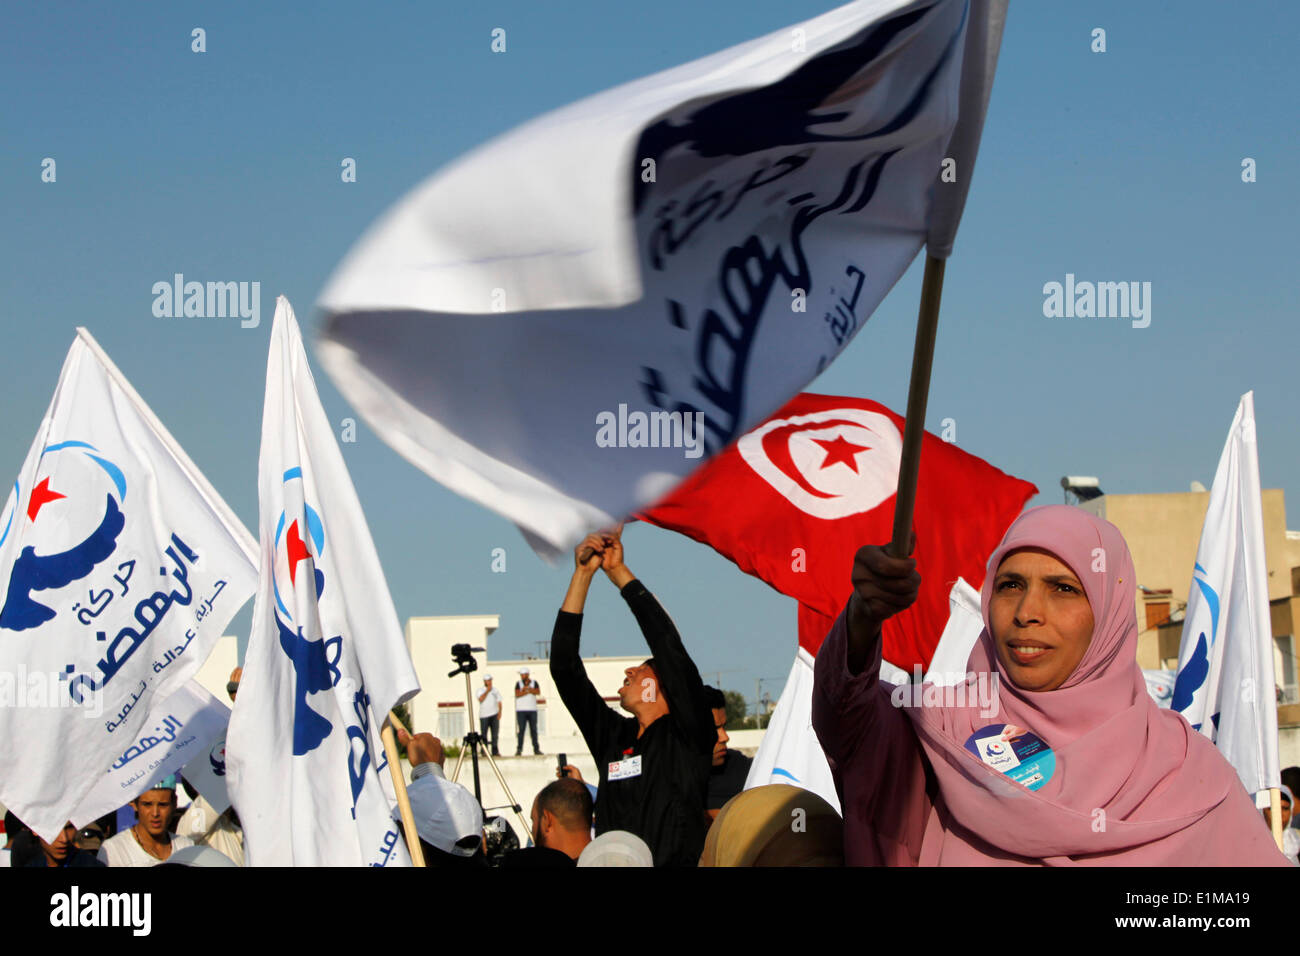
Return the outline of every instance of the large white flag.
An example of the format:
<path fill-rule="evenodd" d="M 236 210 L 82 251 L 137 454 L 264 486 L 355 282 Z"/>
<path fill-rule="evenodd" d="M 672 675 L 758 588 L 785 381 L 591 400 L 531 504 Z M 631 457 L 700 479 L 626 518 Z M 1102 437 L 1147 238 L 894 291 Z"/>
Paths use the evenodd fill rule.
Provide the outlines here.
<path fill-rule="evenodd" d="M 999 46 L 1006 0 L 859 0 L 803 23 L 545 114 L 470 153 L 404 198 L 357 244 L 321 295 L 330 317 L 320 344 L 321 361 L 340 389 L 384 440 L 432 477 L 518 523 L 539 550 L 565 549 L 589 530 L 654 502 L 703 461 L 778 409 L 840 353 L 922 248 L 948 256 L 969 186 Z"/>
<path fill-rule="evenodd" d="M 113 763 L 140 734 L 155 703 L 182 687 L 204 662 L 228 621 L 255 590 L 257 553 L 250 534 L 84 328 L 77 331 L 52 400 L 0 518 L 0 699 L 13 695 L 0 709 L 0 799 L 40 835 L 51 840 Z"/>
<path fill-rule="evenodd" d="M 1252 794 L 1280 785 L 1280 774 L 1273 651 L 1253 398 L 1253 391 L 1242 396 L 1214 478 L 1197 555 L 1181 640 L 1178 669 L 1171 706 L 1214 743 L 1237 771 L 1243 784 Z"/>
<path fill-rule="evenodd" d="M 391 781 L 378 730 L 391 707 L 418 691 L 418 682 L 368 528 L 342 456 L 320 402 L 291 306 L 282 295 L 277 301 L 269 355 L 259 472 L 262 569 L 242 678 L 227 737 L 226 757 L 229 792 L 244 828 L 248 865 L 410 865 L 391 818 Z"/>

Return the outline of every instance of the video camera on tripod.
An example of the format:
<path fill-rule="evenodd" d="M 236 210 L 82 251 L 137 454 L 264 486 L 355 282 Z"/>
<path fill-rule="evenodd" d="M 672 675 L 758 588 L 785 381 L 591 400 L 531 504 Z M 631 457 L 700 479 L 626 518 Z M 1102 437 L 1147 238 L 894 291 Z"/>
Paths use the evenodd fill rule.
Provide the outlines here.
<path fill-rule="evenodd" d="M 453 782 L 457 782 L 467 751 L 470 755 L 473 778 L 473 793 L 480 806 L 483 807 L 479 767 L 479 750 L 484 738 L 474 729 L 473 717 L 475 700 L 469 675 L 479 668 L 473 654 L 486 652 L 484 648 L 472 647 L 468 644 L 455 644 L 450 650 L 457 667 L 448 676 L 465 675 L 466 716 L 469 729 L 464 738 L 451 778 Z M 509 809 L 515 813 L 523 832 L 531 839 L 532 835 L 528 820 L 522 815 L 522 807 L 515 798 L 491 755 L 485 749 L 484 754 L 509 802 L 506 806 L 492 809 Z"/>
<path fill-rule="evenodd" d="M 463 673 L 467 675 L 477 669 L 477 661 L 473 658 L 473 653 L 483 653 L 486 648 L 472 647 L 468 644 L 457 644 L 452 646 L 451 650 L 453 661 L 457 664 L 457 668 L 449 673 L 447 677 L 453 677 Z"/>

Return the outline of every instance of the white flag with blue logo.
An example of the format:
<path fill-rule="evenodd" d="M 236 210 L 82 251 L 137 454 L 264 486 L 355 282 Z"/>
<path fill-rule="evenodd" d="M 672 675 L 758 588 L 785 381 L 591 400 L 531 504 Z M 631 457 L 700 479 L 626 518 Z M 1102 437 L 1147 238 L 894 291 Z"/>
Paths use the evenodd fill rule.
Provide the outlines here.
<path fill-rule="evenodd" d="M 1249 391 L 1240 401 L 1211 489 L 1187 606 L 1171 709 L 1181 713 L 1195 729 L 1213 740 L 1252 794 L 1281 785 L 1273 653 L 1253 396 Z"/>
<path fill-rule="evenodd" d="M 182 687 L 206 660 L 227 623 L 253 592 L 256 581 L 256 549 L 250 534 L 87 332 L 80 328 L 63 366 L 56 392 L 0 517 L 0 800 L 38 833 L 51 840 L 109 768 L 140 735 L 154 705 Z"/>
<path fill-rule="evenodd" d="M 810 20 L 597 95 L 528 122 L 463 157 L 412 191 L 359 241 L 323 291 L 320 305 L 330 313 L 318 354 L 340 390 L 385 442 L 437 481 L 516 522 L 543 553 L 567 549 L 588 531 L 652 504 L 712 455 L 772 414 L 839 356 L 921 249 L 948 257 L 972 176 L 999 47 L 1006 0 L 858 0 Z"/>
<path fill-rule="evenodd" d="M 231 709 L 212 695 L 195 680 L 191 680 L 177 692 L 157 703 L 143 730 L 112 763 L 95 788 L 90 792 L 70 818 L 75 825 L 82 826 L 125 805 L 159 781 L 194 761 L 209 759 L 214 747 L 223 740 Z"/>
<path fill-rule="evenodd" d="M 262 568 L 241 684 L 227 735 L 226 757 L 229 794 L 243 824 L 248 865 L 410 865 L 391 818 L 392 782 L 378 731 L 390 708 L 418 691 L 418 683 L 391 597 L 351 479 L 316 390 L 291 306 L 282 295 L 277 301 L 269 355 L 259 471 Z"/>

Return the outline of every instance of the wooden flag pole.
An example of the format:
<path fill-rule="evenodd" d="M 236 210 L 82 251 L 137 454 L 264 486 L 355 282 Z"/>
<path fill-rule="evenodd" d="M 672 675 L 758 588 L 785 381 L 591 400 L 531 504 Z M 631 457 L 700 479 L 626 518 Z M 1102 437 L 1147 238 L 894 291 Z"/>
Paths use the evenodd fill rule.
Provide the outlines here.
<path fill-rule="evenodd" d="M 388 711 L 388 719 L 397 731 L 406 733 L 410 736 L 410 731 L 397 716 L 393 710 Z"/>
<path fill-rule="evenodd" d="M 394 718 L 390 711 L 389 718 L 385 721 L 381 731 L 381 736 L 395 789 L 409 853 L 414 867 L 426 867 L 404 778 L 401 770 L 393 725 Z"/>
<path fill-rule="evenodd" d="M 923 279 L 897 488 L 892 541 L 886 549 L 891 555 L 901 557 L 908 556 L 927 404 L 945 266 L 946 260 L 927 255 Z"/>
<path fill-rule="evenodd" d="M 1281 791 L 1277 788 L 1270 788 L 1270 795 L 1271 811 L 1270 816 L 1273 835 L 1279 850 L 1284 851 L 1283 828 L 1281 818 Z M 1293 813 L 1296 808 L 1292 807 Z"/>

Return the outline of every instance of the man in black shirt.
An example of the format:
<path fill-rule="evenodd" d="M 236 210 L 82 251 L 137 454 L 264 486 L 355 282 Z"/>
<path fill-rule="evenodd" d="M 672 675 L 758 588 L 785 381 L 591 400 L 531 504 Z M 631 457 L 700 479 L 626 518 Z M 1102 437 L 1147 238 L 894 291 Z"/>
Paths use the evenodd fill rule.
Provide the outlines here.
<path fill-rule="evenodd" d="M 567 868 L 576 866 L 577 859 L 592 839 L 593 799 L 585 784 L 574 778 L 561 778 L 552 782 L 539 793 L 533 802 L 531 816 L 534 846 L 513 851 L 504 855 L 501 867 L 546 868 Z"/>
<path fill-rule="evenodd" d="M 619 531 L 589 535 L 575 551 L 575 572 L 556 621 L 551 644 L 551 674 L 559 695 L 581 731 L 601 774 L 594 815 L 597 835 L 613 830 L 626 830 L 642 838 L 653 852 L 655 865 L 697 866 L 707 827 L 705 802 L 716 732 L 701 678 L 669 616 L 649 591 L 625 568 Z M 621 717 L 610 708 L 588 678 L 578 651 L 583 609 L 591 580 L 598 569 L 603 569 L 632 609 L 653 656 L 643 664 L 627 669 L 619 695 L 620 706 L 633 716 Z"/>
<path fill-rule="evenodd" d="M 717 688 L 706 686 L 704 690 L 710 705 L 717 735 L 717 739 L 712 754 L 712 765 L 708 788 L 706 807 L 710 823 L 715 819 L 728 800 L 742 792 L 752 764 L 752 758 L 728 747 L 729 737 L 726 732 L 726 696 Z"/>

